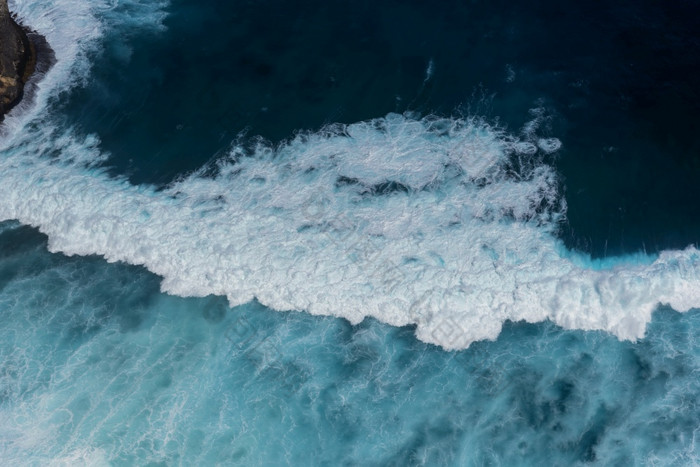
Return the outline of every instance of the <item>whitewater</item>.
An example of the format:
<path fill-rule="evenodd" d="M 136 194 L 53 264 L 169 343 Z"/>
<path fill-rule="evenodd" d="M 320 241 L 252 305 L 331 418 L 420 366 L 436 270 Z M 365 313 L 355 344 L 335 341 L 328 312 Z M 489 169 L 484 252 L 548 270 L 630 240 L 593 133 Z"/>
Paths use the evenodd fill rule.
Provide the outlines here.
<path fill-rule="evenodd" d="M 146 24 L 162 29 L 163 5 L 62 2 L 16 2 L 11 5 L 21 21 L 45 36 L 56 53 L 56 64 L 43 76 L 37 77 L 35 101 L 17 108 L 8 117 L 3 130 L 0 166 L 0 220 L 15 219 L 48 235 L 50 251 L 73 255 L 101 255 L 108 261 L 142 265 L 162 278 L 162 291 L 179 296 L 225 295 L 232 307 L 255 300 L 276 310 L 297 310 L 345 318 L 355 324 L 370 316 L 394 326 L 415 325 L 418 339 L 450 349 L 466 348 L 475 341 L 497 338 L 505 321 L 551 321 L 566 329 L 605 330 L 624 340 L 642 338 L 653 311 L 662 303 L 682 312 L 700 306 L 700 252 L 692 246 L 682 250 L 593 261 L 583 254 L 567 250 L 556 236 L 567 210 L 552 162 L 561 142 L 536 135 L 540 112 L 533 110 L 533 120 L 515 136 L 473 117 L 445 118 L 393 114 L 349 125 L 331 125 L 315 132 L 301 132 L 280 145 L 232 143 L 229 155 L 162 188 L 131 184 L 124 179 L 109 176 L 104 168 L 109 161 L 96 136 L 82 137 L 53 113 L 52 104 L 56 96 L 90 78 L 89 56 L 105 28 Z"/>

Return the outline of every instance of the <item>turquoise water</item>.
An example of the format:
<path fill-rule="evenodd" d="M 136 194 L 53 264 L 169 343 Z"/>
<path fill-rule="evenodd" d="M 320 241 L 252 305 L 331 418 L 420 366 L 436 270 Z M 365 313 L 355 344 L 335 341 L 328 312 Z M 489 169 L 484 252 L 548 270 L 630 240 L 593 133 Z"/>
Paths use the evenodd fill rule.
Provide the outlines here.
<path fill-rule="evenodd" d="M 57 57 L 52 69 L 37 79 L 35 96 L 6 117 L 0 136 L 0 465 L 694 465 L 699 463 L 700 273 L 697 146 L 691 126 L 697 118 L 697 7 L 692 1 L 665 6 L 650 2 L 568 7 L 545 1 L 516 7 L 505 2 L 445 3 L 312 2 L 301 6 L 278 2 L 165 2 L 56 0 L 19 0 L 9 3 L 22 21 L 46 36 Z"/>
<path fill-rule="evenodd" d="M 564 331 L 551 324 L 507 323 L 496 342 L 480 342 L 461 352 L 446 352 L 416 340 L 411 328 L 393 328 L 370 319 L 355 327 L 340 319 L 270 311 L 255 303 L 231 309 L 219 298 L 185 299 L 158 294 L 158 278 L 138 267 L 105 263 L 99 258 L 69 258 L 45 252 L 46 238 L 27 227 L 4 223 L 2 236 L 2 315 L 0 354 L 3 362 L 1 411 L 3 418 L 0 457 L 11 463 L 57 463 L 203 465 L 226 464 L 441 465 L 526 464 L 571 465 L 576 463 L 689 465 L 697 461 L 698 379 L 700 313 L 679 314 L 666 308 L 655 313 L 646 338 L 633 345 L 601 332 Z"/>

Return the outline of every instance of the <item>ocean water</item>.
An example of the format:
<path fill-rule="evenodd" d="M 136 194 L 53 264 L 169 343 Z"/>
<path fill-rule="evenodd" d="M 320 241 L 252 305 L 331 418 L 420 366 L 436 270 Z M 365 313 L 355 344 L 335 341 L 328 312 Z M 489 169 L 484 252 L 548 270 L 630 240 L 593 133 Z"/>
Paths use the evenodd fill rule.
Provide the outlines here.
<path fill-rule="evenodd" d="M 700 250 L 700 150 L 694 132 L 699 110 L 700 27 L 698 2 L 617 2 L 613 5 L 563 5 L 559 2 L 304 2 L 14 0 L 9 5 L 21 21 L 45 37 L 55 53 L 51 67 L 34 78 L 31 95 L 5 119 L 0 135 L 0 462 L 11 465 L 698 465 L 700 426 Z"/>

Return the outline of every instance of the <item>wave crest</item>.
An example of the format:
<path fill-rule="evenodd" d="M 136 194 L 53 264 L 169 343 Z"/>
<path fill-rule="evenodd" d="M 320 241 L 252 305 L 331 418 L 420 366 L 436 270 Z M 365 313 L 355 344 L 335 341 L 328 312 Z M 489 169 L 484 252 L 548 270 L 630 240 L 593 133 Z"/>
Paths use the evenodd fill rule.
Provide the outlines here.
<path fill-rule="evenodd" d="M 304 133 L 279 146 L 233 147 L 229 157 L 219 162 L 213 175 L 203 169 L 160 190 L 108 177 L 98 165 L 105 160 L 96 137 L 79 138 L 47 117 L 39 124 L 15 128 L 0 158 L 0 220 L 16 219 L 48 234 L 50 250 L 82 255 L 100 254 L 108 260 L 143 265 L 163 278 L 162 291 L 184 296 L 225 295 L 233 306 L 254 300 L 279 310 L 299 310 L 343 317 L 356 324 L 369 315 L 394 326 L 415 325 L 418 338 L 450 349 L 467 347 L 473 341 L 496 338 L 505 320 L 535 322 L 549 319 L 566 328 L 607 330 L 626 340 L 641 337 L 657 303 L 668 303 L 681 312 L 700 305 L 699 254 L 695 248 L 662 253 L 657 259 L 613 259 L 600 268 L 583 256 L 567 251 L 554 235 L 566 212 L 554 170 L 545 161 L 562 143 L 536 136 L 538 117 L 524 128 L 522 140 L 475 119 L 415 118 L 391 113 L 386 117 L 350 125 L 335 125 L 313 133 Z M 46 97 L 87 74 L 86 52 L 101 32 L 92 7 L 82 6 L 68 32 L 86 36 L 72 44 L 63 31 L 32 23 L 57 51 L 57 64 L 43 82 Z M 33 118 L 49 109 L 49 98 L 39 100 Z M 39 19 L 69 20 L 49 8 Z"/>

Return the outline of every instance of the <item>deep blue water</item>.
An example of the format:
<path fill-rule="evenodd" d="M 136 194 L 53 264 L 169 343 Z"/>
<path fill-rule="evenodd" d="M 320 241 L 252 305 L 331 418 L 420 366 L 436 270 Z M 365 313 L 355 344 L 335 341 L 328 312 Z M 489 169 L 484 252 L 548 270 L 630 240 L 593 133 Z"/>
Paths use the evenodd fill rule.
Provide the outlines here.
<path fill-rule="evenodd" d="M 547 130 L 565 142 L 556 166 L 561 173 L 570 209 L 564 237 L 568 245 L 600 257 L 643 250 L 654 251 L 700 243 L 700 147 L 694 131 L 699 108 L 700 20 L 698 3 L 690 1 L 669 3 L 628 1 L 574 5 L 542 0 L 519 5 L 509 1 L 434 2 L 305 2 L 302 6 L 282 1 L 233 3 L 173 1 L 166 19 L 167 34 L 115 31 L 95 58 L 95 71 L 87 87 L 70 95 L 66 109 L 72 122 L 79 122 L 85 132 L 97 133 L 112 156 L 109 165 L 135 182 L 166 183 L 178 174 L 198 169 L 203 163 L 224 155 L 240 133 L 277 142 L 303 130 L 337 122 L 349 123 L 408 110 L 426 114 L 476 113 L 516 131 L 530 118 L 529 109 L 542 106 L 550 117 Z M 426 72 L 431 63 L 434 70 L 426 83 Z"/>
<path fill-rule="evenodd" d="M 56 75 L 46 75 L 46 95 L 38 91 L 36 115 L 26 106 L 7 119 L 9 144 L 0 149 L 2 209 L 0 227 L 0 463 L 8 465 L 612 465 L 694 465 L 700 462 L 699 256 L 678 252 L 700 241 L 700 150 L 695 133 L 700 109 L 700 3 L 691 1 L 566 4 L 554 1 L 386 2 L 175 1 L 160 5 L 128 1 L 100 2 L 24 0 L 10 3 L 24 21 L 45 35 L 57 53 Z M 531 145 L 480 169 L 496 142 L 512 138 Z M 675 300 L 690 311 L 657 306 L 642 338 L 632 341 L 647 303 Z M 543 319 L 517 310 L 539 310 L 523 289 L 550 294 L 547 283 L 556 284 Z M 451 142 L 476 148 L 476 158 L 456 163 Z M 476 316 L 442 313 L 465 295 Z M 295 201 L 310 186 L 318 204 Z M 435 169 L 429 156 L 443 151 L 450 156 Z M 558 138 L 562 149 L 549 151 L 544 138 Z M 448 203 L 473 196 L 461 212 Z M 457 263 L 459 274 L 439 275 Z M 463 123 L 477 117 L 476 130 Z"/>

